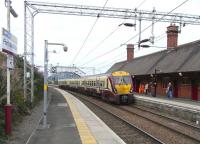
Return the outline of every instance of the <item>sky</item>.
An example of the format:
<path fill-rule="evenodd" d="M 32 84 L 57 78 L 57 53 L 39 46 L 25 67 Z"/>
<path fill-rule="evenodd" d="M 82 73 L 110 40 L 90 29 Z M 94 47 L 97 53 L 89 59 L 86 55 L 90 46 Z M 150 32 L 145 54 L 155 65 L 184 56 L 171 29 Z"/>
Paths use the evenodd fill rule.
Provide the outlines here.
<path fill-rule="evenodd" d="M 115 63 L 121 61 L 126 60 L 126 45 L 123 45 L 126 41 L 138 33 L 138 21 L 136 25 L 136 31 L 133 27 L 117 26 L 123 22 L 134 23 L 134 20 L 114 19 L 99 17 L 91 33 L 86 41 L 85 40 L 96 20 L 94 17 L 90 17 L 62 15 L 42 14 L 41 13 L 36 15 L 34 21 L 35 31 L 35 49 L 34 53 L 35 59 L 35 65 L 42 66 L 44 62 L 44 40 L 49 40 L 47 42 L 64 43 L 68 46 L 68 50 L 65 54 L 62 50 L 62 47 L 56 46 L 48 46 L 49 51 L 57 50 L 56 54 L 49 52 L 49 63 L 53 65 L 68 66 L 74 65 L 78 67 L 86 67 L 82 70 L 88 74 L 92 74 L 94 67 L 96 73 L 101 73 L 105 72 Z M 160 12 L 168 12 L 186 0 L 113 0 L 108 0 L 106 6 L 107 7 L 124 8 L 133 9 L 138 8 L 138 10 L 153 10 L 153 8 Z M 24 0 L 12 0 L 12 6 L 18 14 L 18 18 L 13 18 L 11 15 L 11 33 L 15 35 L 18 39 L 18 54 L 23 55 L 24 51 Z M 135 57 L 137 57 L 165 49 L 167 41 L 166 38 L 166 27 L 170 25 L 170 23 L 156 23 L 154 29 L 154 36 L 157 38 L 154 46 L 164 47 L 162 48 L 150 48 L 146 49 L 142 48 L 139 50 L 135 48 Z M 178 45 L 194 41 L 200 39 L 200 32 L 198 32 L 200 26 L 191 25 L 187 25 L 183 27 L 178 39 Z M 200 0 L 190 0 L 173 12 L 174 13 L 180 13 L 196 15 L 200 14 Z M 47 1 L 39 0 L 34 0 L 37 1 L 69 4 L 73 4 L 95 6 L 104 6 L 106 0 L 45 0 Z M 0 27 L 7 28 L 6 8 L 4 4 L 4 0 L 0 0 Z M 151 35 L 151 29 L 148 29 L 142 33 L 142 39 L 149 38 Z M 152 22 L 142 21 L 142 29 L 143 29 L 151 24 Z M 122 45 L 121 47 L 104 56 L 100 57 L 103 54 Z M 133 44 L 137 43 L 138 37 L 128 42 Z M 102 43 L 101 43 L 111 32 L 115 32 L 111 36 Z M 159 40 L 161 34 L 163 38 Z M 78 53 L 81 47 L 81 50 L 79 54 Z"/>

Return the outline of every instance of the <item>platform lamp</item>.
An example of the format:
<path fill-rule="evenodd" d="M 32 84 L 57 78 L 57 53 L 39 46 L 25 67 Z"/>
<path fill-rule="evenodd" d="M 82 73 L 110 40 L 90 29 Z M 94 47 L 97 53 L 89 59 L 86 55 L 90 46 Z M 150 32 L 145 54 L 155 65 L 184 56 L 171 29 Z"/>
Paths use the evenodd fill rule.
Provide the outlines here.
<path fill-rule="evenodd" d="M 48 84 L 47 80 L 48 74 L 48 45 L 56 45 L 63 46 L 64 53 L 65 52 L 67 52 L 68 48 L 65 44 L 61 43 L 50 43 L 46 40 L 45 40 L 44 55 L 44 99 L 43 114 L 43 128 L 48 128 L 47 121 L 47 92 Z"/>
<path fill-rule="evenodd" d="M 157 73 L 162 71 L 160 69 L 156 69 L 155 67 L 155 71 L 154 76 L 155 74 L 154 79 L 154 97 L 156 97 L 157 91 Z"/>

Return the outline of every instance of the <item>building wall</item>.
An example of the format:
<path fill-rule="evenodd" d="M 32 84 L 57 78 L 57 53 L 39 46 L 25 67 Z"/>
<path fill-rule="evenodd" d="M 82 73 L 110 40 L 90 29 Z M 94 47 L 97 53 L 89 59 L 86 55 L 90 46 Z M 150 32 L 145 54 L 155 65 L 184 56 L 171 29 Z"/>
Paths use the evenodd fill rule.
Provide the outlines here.
<path fill-rule="evenodd" d="M 163 87 L 161 81 L 158 81 L 157 84 L 157 95 L 165 97 L 166 95 L 166 88 Z"/>
<path fill-rule="evenodd" d="M 198 87 L 198 100 L 200 100 L 200 82 L 199 80 Z"/>
<path fill-rule="evenodd" d="M 192 99 L 192 87 L 191 78 L 186 77 L 185 79 L 184 77 L 180 79 L 180 78 L 174 79 L 174 81 L 176 81 L 177 86 L 178 94 L 177 98 Z M 166 92 L 167 84 L 163 84 L 163 81 L 162 80 L 158 80 L 157 83 L 157 90 L 156 92 L 157 96 L 166 97 Z M 199 101 L 200 99 L 200 80 L 198 80 L 197 85 L 198 86 L 197 89 L 197 95 Z M 140 84 L 143 84 L 150 83 L 150 81 L 148 81 L 145 79 L 141 79 L 140 82 Z M 154 93 L 154 87 L 152 87 L 152 93 Z M 172 81 L 173 88 L 174 90 L 174 84 L 172 80 L 170 81 Z M 167 81 L 164 83 L 168 83 Z"/>
<path fill-rule="evenodd" d="M 178 91 L 178 97 L 181 98 L 191 99 L 191 87 L 192 89 L 191 85 L 187 85 L 180 83 L 179 82 Z"/>

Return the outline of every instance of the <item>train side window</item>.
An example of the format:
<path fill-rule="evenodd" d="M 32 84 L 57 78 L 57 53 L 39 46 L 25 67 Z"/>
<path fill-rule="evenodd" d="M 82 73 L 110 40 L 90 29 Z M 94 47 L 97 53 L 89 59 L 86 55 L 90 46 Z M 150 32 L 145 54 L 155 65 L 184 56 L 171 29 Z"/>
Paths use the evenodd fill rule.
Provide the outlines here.
<path fill-rule="evenodd" d="M 101 80 L 100 85 L 100 87 L 103 87 L 103 84 Z"/>

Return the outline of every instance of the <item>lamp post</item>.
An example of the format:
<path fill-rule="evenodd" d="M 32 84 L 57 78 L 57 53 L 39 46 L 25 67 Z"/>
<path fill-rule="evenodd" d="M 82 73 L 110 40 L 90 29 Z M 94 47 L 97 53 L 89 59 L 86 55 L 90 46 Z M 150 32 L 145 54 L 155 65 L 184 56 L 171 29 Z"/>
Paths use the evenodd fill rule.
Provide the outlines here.
<path fill-rule="evenodd" d="M 10 69 L 12 66 L 11 67 L 8 65 L 12 64 L 11 65 L 13 64 L 13 56 L 8 53 L 7 56 L 7 104 L 5 106 L 5 133 L 7 134 L 11 134 L 11 120 L 12 106 L 10 102 Z M 5 5 L 7 9 L 7 30 L 10 34 L 10 13 L 16 18 L 18 16 L 16 12 L 14 10 L 11 5 L 11 1 L 9 0 L 5 0 Z"/>
<path fill-rule="evenodd" d="M 155 74 L 154 83 L 154 97 L 156 97 L 157 89 L 157 72 L 161 72 L 161 70 L 159 69 L 155 69 L 155 73 L 153 74 Z"/>
<path fill-rule="evenodd" d="M 66 45 L 62 43 L 48 43 L 47 39 L 46 41 L 45 39 L 44 55 L 44 100 L 43 115 L 43 128 L 47 128 L 48 127 L 47 124 L 47 92 L 48 84 L 47 80 L 48 74 L 48 45 L 58 45 L 63 46 L 63 49 L 65 53 L 68 49 Z"/>

